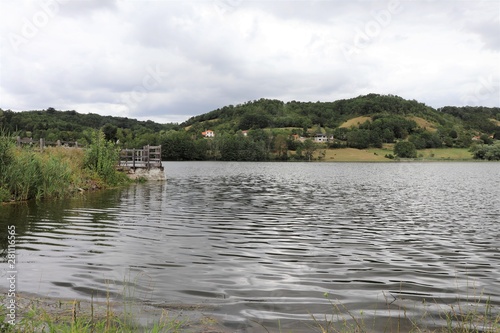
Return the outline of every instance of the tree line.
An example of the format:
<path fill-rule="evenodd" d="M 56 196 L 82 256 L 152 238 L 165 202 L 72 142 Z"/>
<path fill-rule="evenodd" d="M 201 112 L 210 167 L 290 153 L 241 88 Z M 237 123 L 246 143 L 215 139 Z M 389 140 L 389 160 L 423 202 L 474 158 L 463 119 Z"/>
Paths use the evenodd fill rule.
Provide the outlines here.
<path fill-rule="evenodd" d="M 492 140 L 500 137 L 500 108 L 447 106 L 437 110 L 414 100 L 406 100 L 398 96 L 371 94 L 349 99 L 345 99 L 332 102 L 287 102 L 271 99 L 261 99 L 237 105 L 229 105 L 189 119 L 181 124 L 160 124 L 150 121 L 142 121 L 121 117 L 102 116 L 95 114 L 81 114 L 74 111 L 58 111 L 53 108 L 36 111 L 17 112 L 0 110 L 0 127 L 5 132 L 23 137 L 43 138 L 47 141 L 76 141 L 83 146 L 90 144 L 95 129 L 102 130 L 107 141 L 111 141 L 123 148 L 139 148 L 147 144 L 163 146 L 162 152 L 164 160 L 242 160 L 255 161 L 278 160 L 309 160 L 317 149 L 348 147 L 362 149 L 373 147 L 380 148 L 386 143 L 409 142 L 416 149 L 448 147 L 467 147 L 492 144 Z M 314 144 L 313 139 L 318 132 L 332 138 L 324 145 Z M 342 126 L 346 121 L 359 116 L 365 116 L 366 121 L 350 127 Z M 215 138 L 207 139 L 200 134 L 207 129 L 213 129 L 216 134 Z M 416 117 L 426 123 L 420 125 L 415 121 Z M 424 124 L 430 124 L 430 129 Z"/>

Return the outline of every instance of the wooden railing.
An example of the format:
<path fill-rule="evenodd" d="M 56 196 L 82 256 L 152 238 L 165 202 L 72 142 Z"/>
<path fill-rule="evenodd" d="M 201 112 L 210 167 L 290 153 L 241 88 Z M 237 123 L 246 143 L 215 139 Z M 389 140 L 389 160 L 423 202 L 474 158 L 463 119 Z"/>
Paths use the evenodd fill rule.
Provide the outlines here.
<path fill-rule="evenodd" d="M 119 166 L 126 167 L 134 169 L 141 168 L 149 169 L 154 168 L 158 168 L 162 169 L 161 156 L 161 146 L 148 146 L 143 146 L 143 149 L 122 149 L 120 153 L 120 157 Z"/>
<path fill-rule="evenodd" d="M 48 146 L 58 146 L 73 147 L 78 148 L 80 147 L 77 141 L 64 141 L 58 140 L 53 142 L 49 141 L 46 141 L 43 137 L 38 140 L 34 140 L 31 138 L 22 138 L 18 136 L 16 139 L 16 144 L 19 146 L 27 145 L 41 148 L 42 149 Z"/>

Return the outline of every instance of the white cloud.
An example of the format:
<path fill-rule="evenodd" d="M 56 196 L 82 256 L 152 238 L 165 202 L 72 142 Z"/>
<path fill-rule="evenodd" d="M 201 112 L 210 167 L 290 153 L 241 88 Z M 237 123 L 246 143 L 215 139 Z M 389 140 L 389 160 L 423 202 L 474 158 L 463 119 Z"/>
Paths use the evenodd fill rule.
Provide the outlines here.
<path fill-rule="evenodd" d="M 392 0 L 384 1 L 288 1 L 210 0 L 204 1 L 62 0 L 26 1 L 2 0 L 0 4 L 0 25 L 1 47 L 0 108 L 17 110 L 55 108 L 167 121 L 180 121 L 228 104 L 235 104 L 263 97 L 307 101 L 329 101 L 357 96 L 366 93 L 389 93 L 424 102 L 434 107 L 469 104 L 499 106 L 500 50 L 500 3 L 496 1 L 441 1 L 427 0 L 405 1 Z"/>

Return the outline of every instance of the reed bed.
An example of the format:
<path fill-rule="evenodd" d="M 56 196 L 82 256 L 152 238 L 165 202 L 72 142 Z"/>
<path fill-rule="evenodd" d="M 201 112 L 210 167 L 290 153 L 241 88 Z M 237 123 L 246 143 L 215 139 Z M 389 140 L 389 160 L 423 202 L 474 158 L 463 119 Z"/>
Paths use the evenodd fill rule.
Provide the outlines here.
<path fill-rule="evenodd" d="M 16 147 L 11 137 L 0 134 L 0 202 L 17 201 L 22 201 L 34 199 L 60 198 L 76 192 L 114 186 L 118 186 L 129 182 L 127 176 L 115 170 L 116 161 L 118 157 L 116 148 L 108 142 L 103 141 L 99 133 L 95 134 L 96 142 L 91 144 L 86 151 L 78 148 L 58 147 L 48 147 L 42 151 L 29 147 Z"/>

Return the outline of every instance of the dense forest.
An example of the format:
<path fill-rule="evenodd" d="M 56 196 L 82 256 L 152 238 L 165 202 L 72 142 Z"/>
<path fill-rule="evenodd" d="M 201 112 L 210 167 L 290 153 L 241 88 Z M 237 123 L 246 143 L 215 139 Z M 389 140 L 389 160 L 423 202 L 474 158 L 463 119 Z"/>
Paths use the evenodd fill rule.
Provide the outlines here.
<path fill-rule="evenodd" d="M 305 102 L 262 99 L 224 107 L 192 118 L 181 124 L 160 124 L 150 121 L 139 121 L 134 119 L 78 113 L 74 111 L 57 111 L 52 108 L 46 110 L 18 112 L 0 110 L 0 127 L 4 132 L 23 137 L 44 138 L 48 141 L 77 141 L 83 145 L 89 141 L 93 129 L 102 129 L 106 138 L 125 148 L 137 148 L 147 144 L 164 146 L 162 151 L 164 160 L 240 160 L 251 161 L 274 160 L 311 160 L 317 148 L 342 148 L 346 147 L 363 149 L 405 142 L 407 147 L 414 149 L 453 147 L 467 148 L 479 145 L 491 145 L 500 138 L 500 107 L 458 107 L 448 106 L 436 109 L 414 100 L 406 100 L 398 96 L 371 94 L 350 99 L 339 100 L 332 102 Z M 321 143 L 315 142 L 319 133 L 328 139 Z M 214 137 L 206 138 L 202 133 L 207 130 L 213 131 Z"/>
<path fill-rule="evenodd" d="M 96 114 L 82 114 L 75 111 L 58 111 L 53 108 L 49 108 L 45 110 L 16 112 L 0 109 L 0 129 L 5 133 L 16 136 L 25 137 L 31 137 L 36 140 L 43 138 L 47 141 L 54 142 L 58 140 L 65 141 L 78 142 L 82 145 L 87 145 L 90 141 L 94 129 L 102 129 L 106 135 L 106 139 L 116 142 L 118 140 L 125 143 L 127 147 L 140 147 L 149 143 L 158 141 L 158 132 L 179 128 L 174 124 L 159 124 L 152 121 L 141 121 L 123 117 L 103 116 Z"/>

